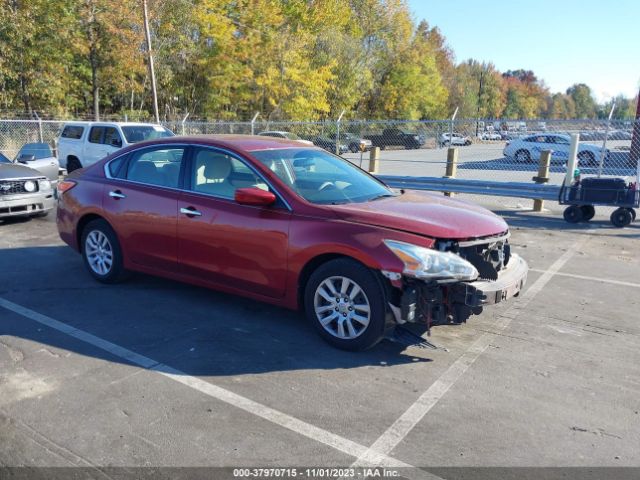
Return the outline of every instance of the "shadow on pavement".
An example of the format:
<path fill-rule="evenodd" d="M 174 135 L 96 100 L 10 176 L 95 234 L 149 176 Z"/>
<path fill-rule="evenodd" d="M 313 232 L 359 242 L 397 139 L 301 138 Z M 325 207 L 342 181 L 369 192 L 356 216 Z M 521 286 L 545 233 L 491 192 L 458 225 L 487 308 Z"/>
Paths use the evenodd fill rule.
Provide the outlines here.
<path fill-rule="evenodd" d="M 406 346 L 384 341 L 369 351 L 354 353 L 337 350 L 326 344 L 306 322 L 301 314 L 239 297 L 146 275 L 135 275 L 125 283 L 109 286 L 98 284 L 85 270 L 80 256 L 68 248 L 60 246 L 8 249 L 0 250 L 0 271 L 4 272 L 4 278 L 0 284 L 0 297 L 106 340 L 188 374 L 198 376 L 220 376 L 293 370 L 344 369 L 373 365 L 397 365 L 431 360 L 402 353 Z M 118 363 L 128 363 L 121 358 L 0 307 L 0 335 L 11 335 L 81 354 Z"/>
<path fill-rule="evenodd" d="M 511 229 L 518 228 L 557 230 L 569 232 L 573 231 L 578 234 L 589 233 L 590 230 L 599 229 L 598 236 L 623 236 L 626 238 L 640 238 L 640 233 L 636 233 L 640 227 L 640 221 L 633 222 L 632 224 L 622 229 L 613 226 L 607 218 L 596 218 L 588 222 L 583 222 L 574 224 L 566 222 L 562 216 L 562 212 L 554 213 L 545 212 L 541 213 L 536 213 L 529 210 L 494 210 L 495 214 L 502 216 L 509 225 Z M 630 234 L 630 230 L 634 232 Z"/>

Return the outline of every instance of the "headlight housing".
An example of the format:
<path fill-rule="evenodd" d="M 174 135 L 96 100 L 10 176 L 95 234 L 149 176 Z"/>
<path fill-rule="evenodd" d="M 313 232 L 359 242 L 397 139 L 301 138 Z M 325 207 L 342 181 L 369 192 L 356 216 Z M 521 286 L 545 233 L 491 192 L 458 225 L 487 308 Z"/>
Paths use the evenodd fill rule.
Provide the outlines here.
<path fill-rule="evenodd" d="M 456 281 L 471 281 L 478 278 L 478 270 L 470 263 L 454 253 L 438 251 L 403 242 L 392 240 L 384 240 L 385 245 L 404 263 L 404 267 L 403 274 L 412 277 L 425 280 Z"/>
<path fill-rule="evenodd" d="M 28 180 L 24 182 L 23 187 L 25 191 L 31 193 L 36 191 L 36 182 L 31 180 Z"/>
<path fill-rule="evenodd" d="M 44 191 L 52 189 L 51 188 L 51 183 L 50 181 L 46 179 L 41 179 L 43 180 L 39 180 L 39 187 L 40 191 Z"/>

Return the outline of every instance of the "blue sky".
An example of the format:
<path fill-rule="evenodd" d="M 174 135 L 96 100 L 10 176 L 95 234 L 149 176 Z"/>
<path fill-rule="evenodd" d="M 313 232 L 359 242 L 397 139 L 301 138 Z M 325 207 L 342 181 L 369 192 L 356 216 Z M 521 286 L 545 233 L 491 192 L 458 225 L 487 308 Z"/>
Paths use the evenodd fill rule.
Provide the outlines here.
<path fill-rule="evenodd" d="M 573 83 L 586 83 L 591 87 L 597 99 L 602 101 L 621 93 L 629 97 L 636 96 L 640 82 L 640 0 L 499 0 L 495 1 L 467 0 L 407 0 L 417 21 L 425 19 L 431 24 L 439 27 L 455 54 L 457 63 L 470 58 L 493 62 L 500 71 L 522 68 L 531 70 L 548 85 L 552 92 L 564 91 Z"/>

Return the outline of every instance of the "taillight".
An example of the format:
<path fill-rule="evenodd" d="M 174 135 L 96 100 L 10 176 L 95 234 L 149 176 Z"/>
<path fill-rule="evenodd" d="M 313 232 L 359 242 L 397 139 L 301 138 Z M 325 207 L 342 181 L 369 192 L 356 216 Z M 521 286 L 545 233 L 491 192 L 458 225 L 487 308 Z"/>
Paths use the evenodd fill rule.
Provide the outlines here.
<path fill-rule="evenodd" d="M 71 189 L 78 184 L 76 183 L 78 182 L 71 180 L 64 180 L 60 182 L 59 182 L 57 186 L 58 194 L 62 194 Z"/>

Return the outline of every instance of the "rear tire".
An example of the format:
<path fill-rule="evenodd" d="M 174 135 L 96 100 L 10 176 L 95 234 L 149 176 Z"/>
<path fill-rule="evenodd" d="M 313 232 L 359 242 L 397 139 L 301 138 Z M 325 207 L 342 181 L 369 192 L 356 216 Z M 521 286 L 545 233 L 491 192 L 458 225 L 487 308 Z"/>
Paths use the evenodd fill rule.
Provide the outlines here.
<path fill-rule="evenodd" d="M 577 223 L 583 220 L 583 212 L 580 207 L 575 205 L 571 205 L 564 210 L 563 216 L 565 220 L 569 223 Z"/>
<path fill-rule="evenodd" d="M 67 161 L 67 172 L 70 173 L 74 171 L 75 170 L 82 168 L 82 165 L 79 160 L 75 157 L 69 157 Z"/>
<path fill-rule="evenodd" d="M 82 255 L 86 266 L 92 276 L 97 280 L 103 283 L 110 284 L 117 283 L 124 279 L 127 273 L 123 265 L 123 259 L 122 250 L 115 232 L 105 220 L 97 219 L 88 223 L 82 232 L 81 241 Z"/>
<path fill-rule="evenodd" d="M 515 160 L 519 163 L 529 163 L 531 160 L 531 156 L 528 150 L 518 150 L 515 154 L 514 156 Z"/>
<path fill-rule="evenodd" d="M 306 284 L 304 296 L 304 305 L 306 317 L 314 326 L 322 338 L 336 348 L 352 351 L 364 350 L 372 347 L 384 338 L 386 323 L 386 294 L 380 281 L 370 269 L 351 259 L 341 258 L 324 263 L 314 271 Z"/>

